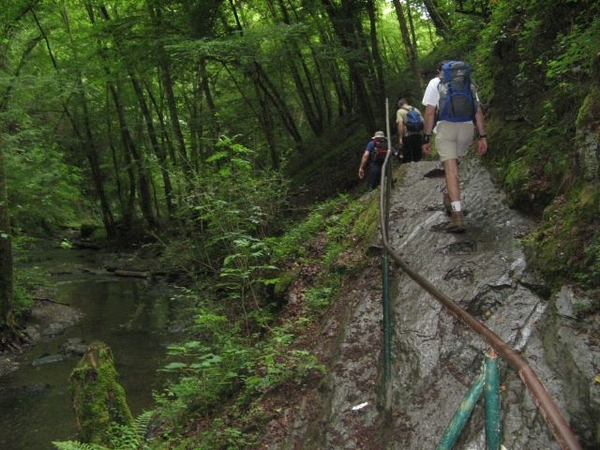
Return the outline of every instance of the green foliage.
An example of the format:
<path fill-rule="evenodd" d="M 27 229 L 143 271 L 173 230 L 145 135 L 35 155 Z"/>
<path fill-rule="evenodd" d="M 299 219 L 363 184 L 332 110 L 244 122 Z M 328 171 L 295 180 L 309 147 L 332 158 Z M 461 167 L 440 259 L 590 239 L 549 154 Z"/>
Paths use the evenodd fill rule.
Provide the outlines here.
<path fill-rule="evenodd" d="M 217 419 L 225 407 L 243 410 L 263 395 L 285 383 L 300 384 L 310 376 L 324 372 L 325 368 L 310 350 L 294 346 L 297 336 L 311 317 L 316 317 L 333 302 L 340 287 L 342 276 L 335 272 L 341 255 L 366 239 L 357 232 L 373 228 L 356 227 L 356 223 L 365 213 L 366 204 L 361 201 L 353 201 L 347 196 L 341 196 L 315 206 L 302 222 L 279 237 L 266 238 L 273 261 L 283 270 L 286 266 L 295 273 L 295 266 L 301 266 L 300 273 L 313 279 L 302 293 L 302 310 L 299 319 L 274 327 L 267 309 L 254 305 L 253 311 L 245 313 L 263 317 L 261 333 L 247 334 L 244 316 L 230 314 L 231 310 L 221 302 L 207 299 L 199 301 L 194 324 L 189 331 L 194 338 L 168 348 L 172 361 L 162 369 L 176 378 L 156 399 L 163 420 L 171 425 L 174 431 L 191 416 L 198 415 L 211 422 L 193 442 L 195 448 L 235 447 L 250 445 L 254 438 L 251 432 L 242 432 L 243 416 L 235 412 L 239 426 L 232 426 L 229 422 Z M 244 242 L 249 252 L 261 252 L 261 246 L 254 248 L 261 240 L 249 239 Z M 254 429 L 262 414 L 257 408 L 252 414 Z M 234 276 L 250 280 L 255 275 L 235 272 Z M 241 258 L 237 252 L 232 261 Z"/>
<path fill-rule="evenodd" d="M 574 280 L 582 287 L 586 289 L 597 289 L 600 285 L 600 235 L 598 231 L 600 212 L 600 195 L 596 185 L 581 183 L 572 189 L 568 196 L 559 196 L 553 204 L 544 211 L 543 220 L 539 227 L 529 236 L 525 243 L 530 259 L 531 265 L 539 270 L 556 285 Z"/>
<path fill-rule="evenodd" d="M 145 412 L 136 418 L 132 424 L 113 424 L 109 432 L 110 433 L 108 446 L 104 446 L 97 444 L 72 441 L 53 442 L 53 445 L 59 450 L 146 450 L 151 448 L 148 444 L 148 438 L 149 424 L 153 414 L 152 412 Z"/>
<path fill-rule="evenodd" d="M 593 54 L 598 51 L 600 36 L 600 21 L 595 20 L 590 23 L 576 23 L 571 30 L 559 33 L 556 40 L 556 57 L 548 61 L 546 75 L 547 79 L 553 83 L 565 88 L 570 89 L 579 87 L 579 82 L 590 77 L 592 73 Z M 590 14 L 587 10 L 585 14 Z"/>
<path fill-rule="evenodd" d="M 501 2 L 495 5 L 491 22 L 484 31 L 477 55 L 482 62 L 476 72 L 484 94 L 493 104 L 493 115 L 487 127 L 492 149 L 487 159 L 495 168 L 498 177 L 508 191 L 509 200 L 514 207 L 539 214 L 552 202 L 572 173 L 576 159 L 575 132 L 579 109 L 587 93 L 591 66 L 594 56 L 600 48 L 598 34 L 599 21 L 589 14 L 588 2 L 568 2 L 556 7 L 543 2 L 533 0 L 526 2 Z"/>
<path fill-rule="evenodd" d="M 75 441 L 64 441 L 60 442 L 51 442 L 58 450 L 111 450 L 110 448 L 95 444 L 82 443 Z"/>
<path fill-rule="evenodd" d="M 222 418 L 217 418 L 212 423 L 210 429 L 206 430 L 202 432 L 198 441 L 194 443 L 194 448 L 201 450 L 210 450 L 218 448 L 229 449 L 233 450 L 238 449 L 248 448 L 255 442 L 255 436 L 251 433 L 246 432 L 237 427 L 229 425 Z"/>
<path fill-rule="evenodd" d="M 539 214 L 553 199 L 561 187 L 561 181 L 565 180 L 571 168 L 574 157 L 572 143 L 564 139 L 564 134 L 558 134 L 555 127 L 549 126 L 538 128 L 531 132 L 530 137 L 525 144 L 515 150 L 513 155 L 504 155 L 506 167 L 499 166 L 500 173 L 504 173 L 503 180 L 509 199 L 513 206 Z M 500 131 L 497 135 L 501 138 L 506 133 Z"/>
<path fill-rule="evenodd" d="M 69 4 L 70 22 L 39 1 L 34 5 L 49 36 L 48 45 L 33 45 L 31 56 L 26 49 L 41 32 L 32 21 L 15 36 L 4 36 L 2 45 L 15 44 L 3 57 L 1 88 L 10 98 L 10 111 L 2 116 L 13 224 L 17 230 L 31 233 L 79 221 L 83 215 L 96 216 L 96 195 L 83 148 L 93 142 L 98 149 L 100 175 L 111 207 L 117 210 L 128 189 L 139 189 L 139 178 L 147 169 L 157 212 L 164 212 L 162 186 L 168 173 L 175 186 L 177 237 L 165 244 L 164 264 L 199 282 L 192 293 L 194 307 L 181 313 L 193 318 L 186 340 L 168 349 L 173 361 L 163 369 L 175 379 L 156 399 L 165 430 L 175 436 L 202 415 L 201 441 L 186 448 L 239 448 L 251 445 L 253 437 L 227 419 L 212 419 L 227 406 L 245 408 L 256 398 L 286 382 L 298 383 L 322 367 L 313 354 L 293 345 L 300 322 L 316 317 L 334 301 L 344 275 L 358 269 L 362 262 L 349 256 L 376 238 L 379 210 L 376 198 L 353 203 L 346 194 L 317 205 L 302 222 L 288 229 L 289 181 L 276 172 L 263 169 L 274 152 L 297 187 L 332 193 L 352 187 L 363 142 L 358 142 L 370 114 L 356 99 L 370 96 L 371 84 L 420 93 L 420 87 L 404 87 L 408 65 L 392 14 L 381 15 L 383 73 L 396 80 L 378 80 L 370 70 L 375 55 L 368 54 L 361 69 L 369 84 L 357 87 L 348 63 L 359 54 L 332 37 L 337 30 L 319 2 L 308 2 L 291 16 L 297 23 L 281 24 L 281 11 L 258 3 L 209 1 L 172 8 L 166 3 L 129 3 L 105 9 L 113 18 L 89 23 L 88 10 Z M 514 205 L 538 213 L 544 211 L 542 227 L 527 240 L 528 249 L 541 270 L 557 281 L 572 277 L 586 287 L 595 287 L 600 273 L 597 189 L 578 186 L 575 193 L 560 197 L 572 184 L 576 122 L 579 106 L 589 90 L 592 62 L 599 49 L 600 34 L 597 1 L 510 1 L 476 2 L 492 9 L 492 17 L 458 14 L 453 1 L 438 4 L 448 27 L 446 38 L 434 38 L 422 6 L 413 4 L 421 53 L 434 41 L 431 53 L 420 55 L 423 73 L 431 75 L 441 59 L 460 58 L 471 61 L 484 103 L 490 106 L 490 161 Z M 286 289 L 298 280 L 303 282 L 297 323 L 275 327 L 275 307 L 283 307 Z M 117 427 L 113 445 L 127 448 L 145 445 L 136 426 Z M 159 128 L 159 148 L 154 148 L 139 103 L 146 98 L 152 109 L 150 122 Z M 140 160 L 131 159 L 132 143 L 119 142 L 119 131 L 130 131 Z M 183 124 L 184 150 L 177 149 L 175 123 Z M 138 76 L 144 91 L 140 95 L 128 83 Z M 175 110 L 165 107 L 172 82 Z M 311 111 L 318 118 L 315 131 L 308 125 Z M 18 289 L 17 298 L 27 307 L 26 293 Z M 15 11 L 1 19 L 12 27 Z M 328 178 L 328 183 L 313 185 L 315 178 Z M 106 95 L 115 86 L 119 99 Z M 190 157 L 190 175 L 182 155 Z M 29 80 L 40 82 L 28 90 Z"/>
<path fill-rule="evenodd" d="M 262 308 L 268 301 L 268 288 L 277 282 L 276 267 L 272 262 L 271 241 L 265 236 L 278 232 L 284 224 L 280 218 L 286 203 L 287 184 L 278 173 L 256 169 L 256 153 L 231 139 L 222 138 L 217 147 L 218 151 L 207 159 L 206 171 L 196 182 L 186 201 L 188 214 L 183 218 L 187 229 L 198 230 L 194 233 L 187 233 L 166 245 L 164 260 L 168 266 L 180 268 L 194 278 L 201 274 L 213 276 L 211 290 L 218 290 L 232 308 L 229 312 L 232 316 L 238 313 L 246 321 L 248 330 L 264 320 L 261 314 L 252 314 L 252 310 Z"/>
<path fill-rule="evenodd" d="M 145 450 L 149 449 L 148 440 L 150 422 L 153 417 L 154 412 L 146 412 L 136 417 L 132 424 L 120 424 L 114 423 L 110 431 L 109 447 L 116 450 Z"/>
<path fill-rule="evenodd" d="M 315 259 L 311 252 L 314 241 L 324 233 L 326 237 L 326 262 L 332 262 L 343 249 L 347 248 L 353 236 L 361 236 L 362 229 L 354 230 L 355 222 L 362 213 L 365 207 L 359 202 L 353 202 L 348 195 L 340 195 L 334 198 L 315 205 L 307 217 L 280 237 L 270 239 L 271 243 L 274 261 L 283 263 L 295 260 Z M 345 243 L 341 246 L 337 245 L 341 242 Z"/>
<path fill-rule="evenodd" d="M 30 246 L 36 248 L 36 240 L 23 236 L 16 236 L 12 242 L 13 248 L 13 264 L 19 267 L 13 271 L 14 293 L 14 312 L 17 319 L 26 317 L 34 303 L 33 296 L 35 292 L 48 286 L 51 284 L 45 271 L 39 266 L 35 264 L 38 261 L 25 260 L 22 254 L 36 254 L 35 250 L 30 249 L 25 252 L 21 251 Z"/>
<path fill-rule="evenodd" d="M 30 310 L 34 303 L 33 298 L 31 293 L 33 286 L 39 286 L 38 282 L 39 278 L 32 278 L 30 271 L 20 270 L 16 272 L 14 279 L 14 313 L 17 320 L 21 318 L 21 316 L 26 314 Z M 47 283 L 47 279 L 43 282 Z"/>
<path fill-rule="evenodd" d="M 9 201 L 11 212 L 11 224 L 15 230 L 33 235 L 54 230 L 65 225 L 75 224 L 82 211 L 78 206 L 81 205 L 79 188 L 81 177 L 80 170 L 66 163 L 60 150 L 56 146 L 43 142 L 43 135 L 29 132 L 26 137 L 24 132 L 6 139 L 6 172 L 9 189 Z"/>
<path fill-rule="evenodd" d="M 329 286 L 331 285 L 308 288 L 305 293 L 305 300 L 308 311 L 313 313 L 321 311 L 332 303 L 335 297 L 336 292 L 339 287 L 339 282 L 337 286 Z"/>
<path fill-rule="evenodd" d="M 170 385 L 162 395 L 157 396 L 157 403 L 161 408 L 161 416 L 170 423 L 180 423 L 184 414 L 188 416 L 193 413 L 208 417 L 214 412 L 223 407 L 224 401 L 237 393 L 238 402 L 242 404 L 280 384 L 288 381 L 299 383 L 313 371 L 324 371 L 323 367 L 309 351 L 290 348 L 296 335 L 288 326 L 273 328 L 268 339 L 244 342 L 213 325 L 226 320 L 217 316 L 206 315 L 198 320 L 198 324 L 205 324 L 217 334 L 210 339 L 215 344 L 210 346 L 198 341 L 190 341 L 169 347 L 169 354 L 175 359 L 162 370 L 178 376 L 178 381 Z M 250 439 L 232 427 L 226 426 L 217 419 L 209 429 L 203 433 L 201 441 L 194 443 L 202 448 L 209 448 L 217 442 L 231 442 Z"/>

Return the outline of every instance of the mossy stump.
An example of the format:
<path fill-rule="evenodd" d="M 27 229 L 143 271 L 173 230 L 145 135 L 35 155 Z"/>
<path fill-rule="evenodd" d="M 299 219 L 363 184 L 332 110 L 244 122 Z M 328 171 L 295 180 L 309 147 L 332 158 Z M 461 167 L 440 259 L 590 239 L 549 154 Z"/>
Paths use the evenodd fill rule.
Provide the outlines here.
<path fill-rule="evenodd" d="M 87 346 L 84 356 L 70 375 L 73 404 L 75 410 L 79 432 L 79 438 L 82 442 L 107 445 L 109 431 L 111 424 L 132 425 L 133 417 L 127 404 L 125 390 L 118 382 L 118 374 L 114 366 L 114 361 L 111 349 L 106 344 L 96 341 Z"/>

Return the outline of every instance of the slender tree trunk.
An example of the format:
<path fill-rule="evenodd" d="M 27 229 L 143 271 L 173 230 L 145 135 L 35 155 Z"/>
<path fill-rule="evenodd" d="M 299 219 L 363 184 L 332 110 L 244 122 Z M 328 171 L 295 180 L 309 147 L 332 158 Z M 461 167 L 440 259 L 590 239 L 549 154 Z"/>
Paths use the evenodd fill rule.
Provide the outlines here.
<path fill-rule="evenodd" d="M 373 1 L 367 1 L 367 9 L 370 27 L 370 40 L 372 56 L 373 58 L 376 76 L 376 97 L 378 105 L 385 105 L 386 88 L 384 78 L 383 62 L 381 56 L 377 31 L 376 8 Z"/>
<path fill-rule="evenodd" d="M 331 79 L 332 84 L 337 97 L 337 113 L 339 117 L 345 117 L 351 113 L 353 108 L 352 99 L 342 75 L 340 67 L 335 59 L 330 58 L 322 62 L 323 70 L 328 74 Z M 332 37 L 328 34 L 326 30 L 320 29 L 320 39 L 323 43 L 324 46 L 334 46 Z M 329 92 L 328 87 L 323 91 Z"/>
<path fill-rule="evenodd" d="M 411 4 L 413 0 L 406 0 L 406 11 L 408 19 L 408 23 L 410 31 L 411 41 L 417 55 L 418 55 L 418 42 L 415 29 Z"/>
<path fill-rule="evenodd" d="M 126 125 L 124 110 L 120 97 L 112 85 L 113 100 L 117 109 L 122 128 L 121 132 L 124 139 L 125 145 L 130 151 L 134 160 L 137 164 L 140 199 L 140 207 L 143 216 L 147 224 L 150 228 L 156 228 L 158 224 L 152 207 L 151 182 L 142 152 L 136 146 Z M 127 71 L 141 110 L 146 122 L 148 136 L 152 146 L 160 161 L 163 162 L 161 158 L 162 150 L 158 144 L 150 113 L 144 98 L 142 89 L 139 82 L 134 74 L 132 69 L 128 66 Z M 101 5 L 100 12 L 104 20 L 110 21 L 111 18 L 106 7 Z M 117 37 L 114 38 L 118 49 L 121 43 Z M 171 190 L 170 179 L 164 188 Z M 93 20 L 93 16 L 89 17 Z"/>
<path fill-rule="evenodd" d="M 87 101 L 83 92 L 83 86 L 81 87 L 82 93 L 80 96 L 83 110 L 83 116 L 85 135 L 85 139 L 80 139 L 80 143 L 84 146 L 86 157 L 89 163 L 96 194 L 100 200 L 103 222 L 108 237 L 114 237 L 116 233 L 114 219 L 106 194 L 104 187 L 104 177 L 100 165 L 98 152 L 96 147 L 90 122 L 90 115 L 88 109 Z M 76 125 L 74 131 L 81 137 Z M 83 83 L 80 78 L 79 83 Z"/>
<path fill-rule="evenodd" d="M 214 145 L 211 143 L 215 142 L 221 133 L 221 130 L 218 121 L 214 119 L 218 116 L 218 109 L 215 103 L 209 80 L 211 79 L 206 65 L 207 61 L 205 59 L 201 59 L 198 63 L 199 89 L 206 103 L 209 113 L 210 120 L 208 121 L 208 131 L 213 139 L 208 140 L 210 143 L 209 154 L 214 154 Z M 204 153 L 209 153 L 205 151 Z"/>
<path fill-rule="evenodd" d="M 10 216 L 6 178 L 3 138 L 6 131 L 0 123 L 0 337 L 2 343 L 10 341 L 15 328 L 14 313 L 13 262 L 12 251 Z M 0 41 L 0 68 L 3 73 L 6 69 L 6 59 L 8 55 L 12 23 L 4 26 L 3 33 L 4 39 Z M 13 88 L 9 84 L 0 103 L 0 112 L 6 113 Z M 29 53 L 40 39 L 38 39 L 29 46 Z M 4 345 L 0 345 L 0 349 L 3 349 Z"/>
<path fill-rule="evenodd" d="M 145 166 L 144 158 L 138 150 L 134 140 L 130 132 L 125 115 L 125 109 L 115 86 L 110 82 L 109 87 L 119 122 L 121 136 L 124 147 L 124 151 L 130 153 L 128 157 L 137 170 L 137 185 L 140 191 L 140 208 L 147 223 L 152 229 L 156 226 L 154 214 L 152 210 L 152 199 L 149 180 Z M 133 209 L 134 207 L 134 202 L 131 197 L 127 205 Z M 131 210 L 123 214 L 133 214 Z"/>
<path fill-rule="evenodd" d="M 268 103 L 264 97 L 264 93 L 258 89 L 255 86 L 260 105 L 260 114 L 259 119 L 267 140 L 267 144 L 270 150 L 271 162 L 272 167 L 276 170 L 280 168 L 280 162 L 279 155 L 276 149 L 274 130 L 275 128 L 272 122 L 272 117 Z"/>
<path fill-rule="evenodd" d="M 372 79 L 374 74 L 369 70 L 371 57 L 361 37 L 356 37 L 364 35 L 360 24 L 362 3 L 356 0 L 343 0 L 341 7 L 336 5 L 332 0 L 321 0 L 324 7 L 329 17 L 341 46 L 348 50 L 348 55 L 346 59 L 350 79 L 356 96 L 357 108 L 367 133 L 372 133 L 377 128 L 377 123 L 371 102 L 371 97 L 375 94 L 369 89 L 367 80 Z"/>
<path fill-rule="evenodd" d="M 183 166 L 183 170 L 186 175 L 187 183 L 191 180 L 193 172 L 193 168 L 190 163 L 183 132 L 180 123 L 176 97 L 175 97 L 173 80 L 171 74 L 170 60 L 163 46 L 161 45 L 157 48 L 158 54 L 157 60 L 160 73 L 160 77 L 165 95 L 170 118 L 171 129 L 174 136 L 177 147 L 179 158 Z M 156 30 L 160 31 L 164 25 L 160 7 L 153 1 L 148 0 L 147 5 Z"/>
<path fill-rule="evenodd" d="M 104 187 L 104 178 L 100 166 L 98 153 L 93 134 L 89 120 L 89 114 L 82 74 L 79 70 L 77 73 L 77 82 L 80 88 L 80 92 L 79 97 L 83 111 L 84 128 L 84 132 L 81 131 L 76 121 L 69 112 L 67 105 L 63 105 L 63 109 L 73 128 L 73 132 L 77 137 L 80 145 L 85 149 L 86 157 L 90 166 L 94 188 L 100 203 L 101 209 L 101 214 L 104 227 L 109 238 L 114 237 L 116 233 L 114 219 L 106 194 Z M 58 67 L 48 40 L 41 25 L 36 18 L 36 22 L 47 44 L 48 52 L 53 64 L 54 69 L 58 72 Z M 69 18 L 66 9 L 61 10 L 63 21 L 66 25 L 70 41 L 72 46 L 74 52 L 76 47 L 73 43 L 73 37 L 71 31 Z"/>
<path fill-rule="evenodd" d="M 13 312 L 13 268 L 12 253 L 11 234 L 6 181 L 5 175 L 4 152 L 0 144 L 0 330 L 3 337 L 11 334 L 15 326 Z"/>
<path fill-rule="evenodd" d="M 429 16 L 436 29 L 437 33 L 443 36 L 449 36 L 450 28 L 447 22 L 440 12 L 441 8 L 439 7 L 438 0 L 423 0 L 423 4 L 424 4 L 427 10 Z"/>
<path fill-rule="evenodd" d="M 408 58 L 414 80 L 417 86 L 421 86 L 421 76 L 416 46 L 411 40 L 406 20 L 406 15 L 400 0 L 393 0 L 400 28 L 402 38 Z"/>
<path fill-rule="evenodd" d="M 267 73 L 259 62 L 255 59 L 250 63 L 242 67 L 245 76 L 252 81 L 256 88 L 264 94 L 260 96 L 259 102 L 263 101 L 267 101 L 273 106 L 276 113 L 291 137 L 298 145 L 301 149 L 302 137 L 297 127 L 296 122 L 282 94 L 271 80 Z M 243 28 L 236 9 L 234 2 L 230 0 L 230 5 L 234 14 L 239 33 L 243 33 Z M 273 166 L 278 165 L 279 158 L 277 149 L 271 147 L 270 150 Z M 268 140 L 268 134 L 271 130 L 262 129 Z M 261 111 L 264 111 L 264 106 L 261 104 Z M 266 123 L 263 119 L 262 124 Z M 274 141 L 271 145 L 275 145 Z"/>
<path fill-rule="evenodd" d="M 152 115 L 149 108 L 141 85 L 138 79 L 130 72 L 130 80 L 137 98 L 140 109 L 145 120 L 148 137 L 151 145 L 160 165 L 160 171 L 163 179 L 165 198 L 169 215 L 170 218 L 174 212 L 173 199 L 173 190 L 168 169 L 168 163 L 164 149 L 159 143 Z M 152 214 L 151 219 L 150 226 L 157 225 Z M 151 206 L 148 210 L 152 211 Z"/>
<path fill-rule="evenodd" d="M 293 80 L 309 124 L 313 132 L 317 136 L 321 136 L 324 131 L 323 113 L 320 100 L 317 94 L 313 76 L 308 67 L 296 40 L 292 40 L 287 43 L 288 47 L 287 51 L 289 56 L 288 61 Z M 283 18 L 283 22 L 289 25 L 292 23 L 286 7 L 283 0 L 278 0 L 279 9 Z M 297 67 L 297 63 L 301 67 L 304 74 L 304 81 Z M 278 18 L 275 15 L 275 9 L 273 5 L 273 12 L 274 18 L 277 22 Z"/>

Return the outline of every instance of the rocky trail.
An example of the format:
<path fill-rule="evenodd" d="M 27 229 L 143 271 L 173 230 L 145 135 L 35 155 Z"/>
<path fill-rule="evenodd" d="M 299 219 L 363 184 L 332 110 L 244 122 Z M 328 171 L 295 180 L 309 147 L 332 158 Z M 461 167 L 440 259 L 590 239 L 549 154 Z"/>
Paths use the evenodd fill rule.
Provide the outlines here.
<path fill-rule="evenodd" d="M 382 374 L 382 286 L 378 256 L 368 256 L 379 276 L 364 272 L 345 291 L 344 298 L 332 310 L 314 339 L 314 350 L 328 366 L 329 372 L 325 379 L 287 395 L 260 448 L 279 449 L 346 449 L 377 450 L 435 449 L 468 388 L 479 374 L 487 343 L 454 316 L 397 267 L 392 266 L 391 299 L 393 311 L 391 413 L 383 409 Z M 472 156 L 461 164 L 463 200 L 467 210 L 466 233 L 458 235 L 437 231 L 447 219 L 442 204 L 443 179 L 438 163 L 425 161 L 403 165 L 393 193 L 389 236 L 392 246 L 410 266 L 518 351 L 535 371 L 569 423 L 583 448 L 597 448 L 598 418 L 600 411 L 600 386 L 595 380 L 600 362 L 600 348 L 594 334 L 597 324 L 576 320 L 577 310 L 589 305 L 591 299 L 579 297 L 567 286 L 551 298 L 543 281 L 528 269 L 520 241 L 534 225 L 530 219 L 508 208 L 503 193 L 496 188 L 478 158 Z M 502 442 L 506 449 L 557 449 L 561 448 L 516 372 L 500 360 Z M 484 450 L 483 407 L 479 401 L 455 449 Z"/>

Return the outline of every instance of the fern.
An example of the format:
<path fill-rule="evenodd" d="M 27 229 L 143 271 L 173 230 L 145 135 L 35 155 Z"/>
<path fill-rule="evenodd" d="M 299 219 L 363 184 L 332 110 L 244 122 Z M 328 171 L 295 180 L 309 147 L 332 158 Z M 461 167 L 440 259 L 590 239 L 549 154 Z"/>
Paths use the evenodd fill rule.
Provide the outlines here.
<path fill-rule="evenodd" d="M 152 412 L 145 412 L 136 418 L 132 425 L 115 425 L 111 431 L 110 444 L 113 449 L 124 450 L 143 450 L 147 448 L 146 444 L 147 440 L 148 428 L 149 423 L 152 417 Z"/>
<path fill-rule="evenodd" d="M 106 447 L 100 445 L 94 444 L 82 443 L 75 441 L 63 441 L 59 442 L 51 442 L 58 450 L 111 450 Z"/>
<path fill-rule="evenodd" d="M 148 433 L 149 424 L 153 414 L 152 412 L 144 412 L 134 420 L 134 423 L 130 425 L 115 425 L 111 430 L 110 443 L 110 447 L 106 447 L 96 444 L 83 443 L 74 441 L 51 442 L 59 450 L 143 450 L 147 448 L 146 443 L 146 437 Z"/>

